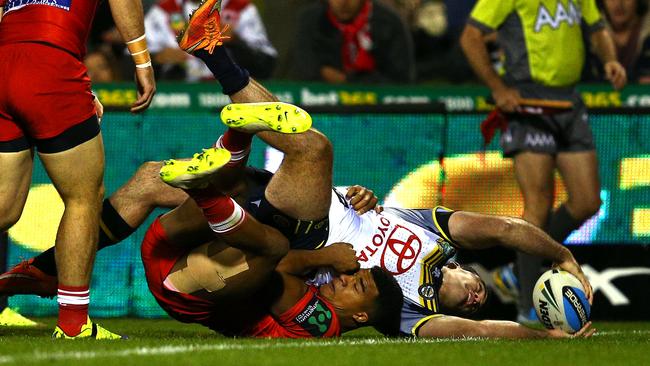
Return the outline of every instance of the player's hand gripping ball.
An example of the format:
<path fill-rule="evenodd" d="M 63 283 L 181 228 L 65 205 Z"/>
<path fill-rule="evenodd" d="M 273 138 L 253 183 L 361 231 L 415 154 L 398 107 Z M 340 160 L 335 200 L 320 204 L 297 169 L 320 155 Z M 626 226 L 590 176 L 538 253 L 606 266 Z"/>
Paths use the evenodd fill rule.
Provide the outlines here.
<path fill-rule="evenodd" d="M 533 302 L 539 319 L 547 329 L 560 329 L 568 333 L 572 334 L 578 331 L 589 321 L 590 313 L 590 305 L 585 295 L 585 291 L 579 280 L 574 276 L 567 272 L 557 269 L 551 269 L 543 274 L 538 280 L 533 291 Z"/>

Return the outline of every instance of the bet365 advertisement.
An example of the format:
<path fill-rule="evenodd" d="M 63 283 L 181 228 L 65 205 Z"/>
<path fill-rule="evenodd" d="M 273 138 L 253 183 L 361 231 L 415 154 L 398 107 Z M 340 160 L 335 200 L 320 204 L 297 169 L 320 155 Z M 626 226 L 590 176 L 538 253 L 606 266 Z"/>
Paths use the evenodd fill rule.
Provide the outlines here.
<path fill-rule="evenodd" d="M 483 152 L 479 124 L 484 114 L 444 115 L 438 114 L 364 114 L 350 115 L 320 114 L 314 116 L 315 126 L 329 136 L 333 143 L 335 152 L 334 183 L 339 186 L 359 184 L 372 188 L 385 205 L 418 208 L 432 207 L 439 204 L 455 209 L 516 216 L 520 216 L 523 205 L 513 174 L 511 161 L 501 157 L 496 140 Z M 590 116 L 599 156 L 602 206 L 598 213 L 567 240 L 572 244 L 642 244 L 650 242 L 650 116 L 626 114 L 603 114 Z M 143 116 L 136 116 L 126 113 L 107 113 L 102 124 L 107 160 L 105 178 L 107 193 L 113 192 L 133 174 L 141 163 L 150 160 L 187 157 L 204 147 L 211 146 L 223 130 L 216 113 L 200 112 L 165 113 L 152 111 Z M 139 255 L 139 245 L 149 221 L 141 229 L 122 243 L 99 252 L 93 273 L 91 313 L 97 316 L 159 316 L 163 313 L 148 292 Z M 38 165 L 34 171 L 33 184 L 21 221 L 9 231 L 10 248 L 9 263 L 13 264 L 51 246 L 64 208 L 44 171 Z M 50 315 L 56 313 L 55 301 L 29 296 L 14 296 L 10 302 L 27 315 Z M 255 141 L 250 164 L 271 169 L 279 163 L 281 156 L 265 147 L 260 141 Z M 561 181 L 556 179 L 556 199 L 559 203 L 567 197 Z"/>

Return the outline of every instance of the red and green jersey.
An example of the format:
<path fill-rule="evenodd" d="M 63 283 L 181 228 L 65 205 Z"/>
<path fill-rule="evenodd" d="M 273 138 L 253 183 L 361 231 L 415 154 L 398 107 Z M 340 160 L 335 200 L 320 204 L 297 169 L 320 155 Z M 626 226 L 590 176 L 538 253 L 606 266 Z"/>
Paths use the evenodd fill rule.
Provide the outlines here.
<path fill-rule="evenodd" d="M 340 323 L 332 305 L 319 296 L 316 286 L 309 286 L 308 290 L 302 298 L 290 309 L 279 316 L 267 315 L 249 330 L 244 332 L 244 336 L 279 338 L 309 338 L 314 337 L 319 338 L 339 336 L 341 332 Z"/>

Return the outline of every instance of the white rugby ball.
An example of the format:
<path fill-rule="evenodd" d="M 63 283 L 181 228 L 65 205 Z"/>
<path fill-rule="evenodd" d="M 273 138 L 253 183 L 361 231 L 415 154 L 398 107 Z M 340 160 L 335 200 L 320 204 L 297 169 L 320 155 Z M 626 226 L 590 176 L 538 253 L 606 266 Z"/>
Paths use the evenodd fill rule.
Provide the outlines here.
<path fill-rule="evenodd" d="M 547 271 L 538 279 L 533 292 L 533 301 L 537 314 L 538 318 L 547 329 L 561 329 L 568 333 L 574 333 L 581 329 L 588 322 L 590 315 L 590 305 L 585 295 L 584 289 L 580 281 L 573 275 L 565 271 L 557 269 L 552 269 Z"/>

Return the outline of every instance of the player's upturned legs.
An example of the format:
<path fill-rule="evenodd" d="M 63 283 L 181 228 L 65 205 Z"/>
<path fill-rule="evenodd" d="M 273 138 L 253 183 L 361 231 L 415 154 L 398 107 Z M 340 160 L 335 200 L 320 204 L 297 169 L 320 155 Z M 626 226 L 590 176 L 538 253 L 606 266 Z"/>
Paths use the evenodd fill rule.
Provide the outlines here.
<path fill-rule="evenodd" d="M 265 257 L 275 262 L 285 255 L 288 248 L 288 243 L 277 230 L 260 224 L 246 213 L 231 197 L 225 195 L 213 186 L 211 182 L 219 179 L 218 174 L 220 169 L 224 168 L 230 161 L 230 153 L 224 148 L 211 148 L 194 155 L 192 159 L 183 161 L 171 160 L 165 161 L 160 171 L 161 179 L 171 186 L 185 190 L 202 211 L 204 216 L 213 232 L 217 234 L 230 245 L 259 257 Z M 168 214 L 161 218 L 162 225 L 167 227 Z M 175 233 L 168 233 L 173 238 Z"/>
<path fill-rule="evenodd" d="M 265 197 L 275 208 L 290 216 L 302 220 L 321 220 L 327 217 L 331 201 L 332 171 L 333 156 L 331 142 L 321 133 L 307 127 L 312 124 L 308 113 L 297 107 L 284 103 L 273 102 L 269 103 L 245 103 L 228 105 L 222 110 L 221 119 L 227 125 L 239 131 L 251 131 L 268 144 L 284 153 L 284 159 L 265 190 Z"/>
<path fill-rule="evenodd" d="M 63 201 L 65 208 L 56 236 L 56 259 L 58 271 L 58 289 L 59 317 L 53 338 L 75 338 L 90 337 L 100 339 L 120 339 L 121 337 L 98 326 L 88 318 L 88 308 L 90 296 L 89 285 L 95 255 L 102 198 L 104 193 L 103 180 L 104 160 L 103 145 L 101 133 L 90 140 L 66 151 L 49 154 L 39 154 L 44 166 Z"/>

